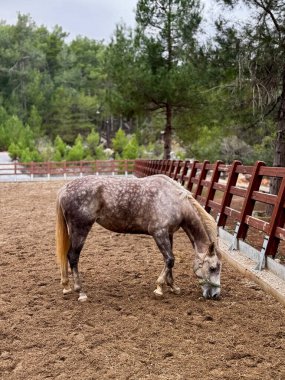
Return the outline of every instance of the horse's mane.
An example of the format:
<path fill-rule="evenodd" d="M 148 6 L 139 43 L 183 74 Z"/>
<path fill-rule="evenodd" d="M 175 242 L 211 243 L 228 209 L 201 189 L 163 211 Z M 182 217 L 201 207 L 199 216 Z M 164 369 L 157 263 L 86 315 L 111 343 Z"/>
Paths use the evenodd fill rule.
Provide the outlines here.
<path fill-rule="evenodd" d="M 217 240 L 217 226 L 215 221 L 213 217 L 207 212 L 205 210 L 200 204 L 192 195 L 189 191 L 188 194 L 189 192 L 188 198 L 192 204 L 196 209 L 199 215 L 204 223 L 206 231 L 210 240 L 210 242 L 216 242 Z"/>
<path fill-rule="evenodd" d="M 195 208 L 203 223 L 207 234 L 209 238 L 210 242 L 216 242 L 217 240 L 217 228 L 216 223 L 212 216 L 207 212 L 205 210 L 186 188 L 176 181 L 169 177 L 165 175 L 155 175 L 163 178 L 174 185 L 175 185 L 178 190 L 180 190 L 180 196 L 183 198 L 187 198 L 194 207 Z"/>

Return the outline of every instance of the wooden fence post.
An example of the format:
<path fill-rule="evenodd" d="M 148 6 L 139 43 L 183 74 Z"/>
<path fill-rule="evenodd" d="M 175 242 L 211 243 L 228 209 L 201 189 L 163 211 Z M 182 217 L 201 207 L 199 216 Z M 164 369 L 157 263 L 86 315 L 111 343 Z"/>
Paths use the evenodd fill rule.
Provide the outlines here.
<path fill-rule="evenodd" d="M 152 174 L 152 160 L 148 160 L 147 167 L 147 176 L 153 175 Z"/>
<path fill-rule="evenodd" d="M 167 175 L 170 163 L 170 160 L 166 159 L 165 161 L 164 159 L 164 166 L 163 173 L 161 173 Z"/>
<path fill-rule="evenodd" d="M 206 177 L 207 174 L 206 165 L 210 163 L 209 162 L 208 160 L 205 160 L 202 165 L 201 171 L 200 174 L 198 181 L 198 182 L 194 196 L 195 200 L 198 196 L 202 194 L 203 188 L 202 182 Z"/>
<path fill-rule="evenodd" d="M 167 160 L 160 160 L 160 165 L 158 174 L 164 174 L 165 162 Z"/>
<path fill-rule="evenodd" d="M 67 171 L 66 160 L 65 160 L 63 165 L 63 169 L 64 179 L 66 179 L 67 175 Z"/>
<path fill-rule="evenodd" d="M 187 189 L 191 192 L 193 186 L 192 179 L 193 178 L 195 178 L 197 171 L 196 165 L 198 162 L 199 161 L 195 160 L 192 162 L 192 166 L 187 185 Z"/>
<path fill-rule="evenodd" d="M 125 176 L 128 176 L 128 162 L 125 158 L 124 164 L 125 170 Z"/>
<path fill-rule="evenodd" d="M 184 178 L 187 173 L 188 169 L 188 165 L 189 161 L 187 160 L 185 160 L 183 165 L 182 168 L 181 172 L 178 175 L 177 181 L 178 179 L 180 183 L 184 186 Z"/>
<path fill-rule="evenodd" d="M 273 210 L 270 220 L 268 232 L 268 238 L 267 245 L 265 249 L 265 254 L 275 256 L 280 242 L 279 238 L 275 237 L 276 230 L 277 226 L 283 228 L 285 221 L 285 212 L 284 208 L 285 198 L 285 177 L 283 176 L 280 186 L 275 204 Z"/>
<path fill-rule="evenodd" d="M 237 232 L 237 239 L 242 239 L 244 240 L 246 236 L 248 228 L 248 226 L 245 222 L 246 217 L 247 215 L 251 215 L 254 208 L 255 202 L 256 201 L 252 199 L 252 195 L 253 191 L 258 191 L 261 184 L 262 178 L 263 177 L 259 175 L 259 170 L 261 166 L 265 166 L 265 163 L 261 161 L 257 161 L 254 166 L 253 170 L 248 187 L 246 193 L 246 195 L 241 212 L 240 224 L 239 228 Z"/>
<path fill-rule="evenodd" d="M 176 182 L 178 178 L 178 174 L 180 170 L 180 165 L 182 164 L 182 160 L 178 160 L 177 163 L 177 165 L 174 172 L 173 177 L 173 178 Z"/>
<path fill-rule="evenodd" d="M 228 177 L 226 187 L 221 204 L 221 208 L 217 223 L 218 225 L 224 227 L 226 223 L 227 219 L 227 215 L 224 212 L 226 207 L 230 206 L 232 198 L 233 195 L 229 192 L 231 187 L 236 185 L 238 177 L 239 174 L 236 171 L 238 165 L 241 165 L 241 161 L 236 160 L 232 163 L 231 168 Z"/>
<path fill-rule="evenodd" d="M 33 160 L 30 164 L 30 173 L 31 181 L 33 181 L 34 177 L 34 163 Z"/>
<path fill-rule="evenodd" d="M 219 165 L 223 163 L 222 161 L 218 160 L 215 164 L 213 169 L 212 178 L 211 176 L 210 186 L 208 190 L 208 193 L 206 197 L 205 204 L 205 209 L 209 214 L 211 210 L 211 208 L 209 205 L 209 201 L 213 200 L 215 195 L 216 190 L 214 188 L 214 183 L 218 182 L 220 177 Z"/>
<path fill-rule="evenodd" d="M 158 160 L 153 160 L 153 174 L 158 174 L 159 170 L 160 161 Z"/>
<path fill-rule="evenodd" d="M 155 173 L 155 160 L 151 160 L 150 163 L 150 175 L 154 175 Z"/>
<path fill-rule="evenodd" d="M 50 162 L 47 162 L 47 170 L 48 180 L 50 180 L 50 173 L 51 175 L 50 170 Z"/>

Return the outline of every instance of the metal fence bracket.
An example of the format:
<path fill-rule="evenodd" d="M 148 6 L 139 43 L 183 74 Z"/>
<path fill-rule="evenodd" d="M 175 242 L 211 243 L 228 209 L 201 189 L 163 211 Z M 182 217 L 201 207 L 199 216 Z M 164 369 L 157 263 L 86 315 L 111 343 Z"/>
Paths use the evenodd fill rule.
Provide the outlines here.
<path fill-rule="evenodd" d="M 216 219 L 216 223 L 218 223 L 219 219 L 221 214 L 219 213 L 217 213 Z"/>
<path fill-rule="evenodd" d="M 269 236 L 265 236 L 263 241 L 263 245 L 262 248 L 260 252 L 260 256 L 259 260 L 255 269 L 256 270 L 260 271 L 265 268 L 265 254 L 268 242 Z"/>
<path fill-rule="evenodd" d="M 241 223 L 237 222 L 234 233 L 232 241 L 230 247 L 229 245 L 229 249 L 230 251 L 237 250 L 238 250 L 238 242 L 237 235 L 239 230 L 240 224 Z"/>

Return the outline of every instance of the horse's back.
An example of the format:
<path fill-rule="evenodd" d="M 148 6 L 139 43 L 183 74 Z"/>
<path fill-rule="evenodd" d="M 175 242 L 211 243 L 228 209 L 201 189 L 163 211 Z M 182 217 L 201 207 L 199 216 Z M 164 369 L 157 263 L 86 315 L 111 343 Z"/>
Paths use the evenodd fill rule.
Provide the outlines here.
<path fill-rule="evenodd" d="M 123 192 L 130 193 L 140 191 L 147 195 L 148 192 L 166 190 L 171 193 L 175 188 L 174 181 L 165 175 L 155 175 L 143 178 L 123 177 L 101 177 L 93 175 L 82 177 L 75 179 L 62 187 L 59 192 L 59 197 L 68 197 L 70 193 L 73 196 L 85 195 L 88 192 L 95 192 L 98 188 L 110 192 L 114 195 Z"/>
<path fill-rule="evenodd" d="M 181 198 L 179 196 L 179 191 L 167 177 L 159 175 L 142 178 L 108 177 L 89 176 L 76 179 L 63 187 L 59 193 L 61 204 L 65 211 L 67 218 L 82 223 L 92 223 L 95 221 L 104 227 L 110 230 L 120 232 L 148 233 L 158 225 L 162 227 L 176 225 L 180 223 L 182 217 L 180 211 Z"/>

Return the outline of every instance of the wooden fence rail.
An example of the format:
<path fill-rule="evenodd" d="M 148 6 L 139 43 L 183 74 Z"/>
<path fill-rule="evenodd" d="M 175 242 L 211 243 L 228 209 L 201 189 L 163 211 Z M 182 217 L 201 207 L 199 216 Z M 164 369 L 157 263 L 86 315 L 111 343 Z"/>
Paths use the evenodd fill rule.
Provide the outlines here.
<path fill-rule="evenodd" d="M 5 164 L 0 164 L 0 182 L 4 177 L 9 178 L 19 179 L 27 177 L 31 179 L 35 177 L 47 177 L 48 179 L 51 177 L 63 177 L 65 178 L 75 176 L 94 174 L 119 175 L 132 174 L 135 160 L 97 160 L 95 161 L 73 161 L 51 162 L 33 162 L 25 163 L 13 162 Z"/>
<path fill-rule="evenodd" d="M 281 240 L 285 242 L 285 168 L 268 167 L 261 161 L 256 162 L 254 166 L 243 166 L 240 161 L 235 161 L 229 166 L 220 161 L 210 165 L 209 161 L 199 162 L 164 160 L 136 160 L 134 174 L 139 177 L 147 176 L 155 174 L 165 174 L 184 185 L 205 208 L 208 212 L 212 213 L 216 218 L 218 226 L 225 227 L 231 223 L 235 223 L 235 229 L 234 240 L 246 240 L 249 228 L 258 230 L 263 236 L 263 254 L 275 257 Z M 268 183 L 272 177 L 278 177 L 282 181 L 277 195 L 268 194 Z M 259 217 L 260 210 L 264 209 L 271 204 L 272 212 L 269 218 Z"/>

